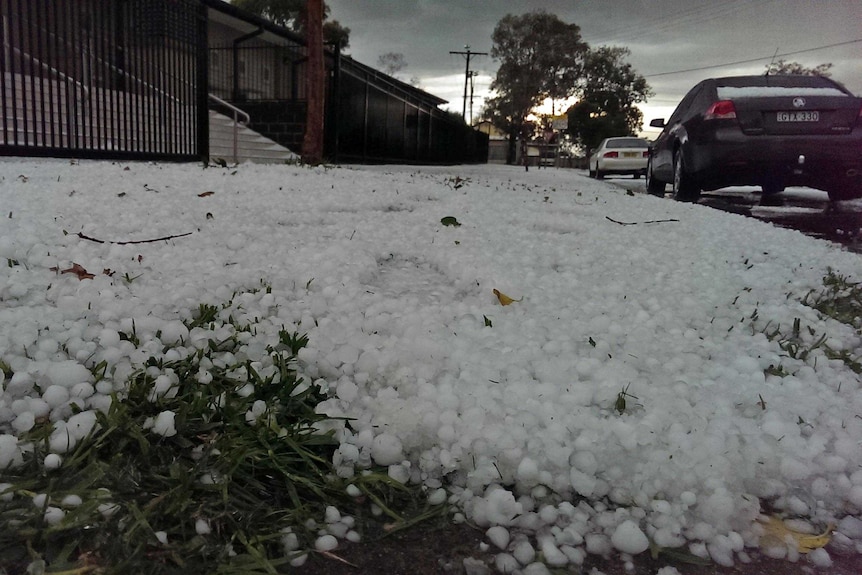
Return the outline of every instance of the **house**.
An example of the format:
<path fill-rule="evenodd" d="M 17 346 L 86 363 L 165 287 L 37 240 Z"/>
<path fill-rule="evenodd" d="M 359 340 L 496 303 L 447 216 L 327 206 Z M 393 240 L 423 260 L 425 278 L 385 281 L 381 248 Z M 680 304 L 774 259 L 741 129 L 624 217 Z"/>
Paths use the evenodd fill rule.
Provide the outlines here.
<path fill-rule="evenodd" d="M 252 131 L 275 147 L 298 152 L 305 126 L 305 40 L 283 28 L 219 0 L 0 0 L 2 47 L 0 58 L 0 155 L 189 161 L 208 159 L 216 145 L 217 118 L 223 119 L 235 143 L 241 133 Z M 331 50 L 327 50 L 325 156 L 333 161 L 350 162 L 455 163 L 487 161 L 487 136 L 475 131 L 438 108 L 445 101 Z"/>
<path fill-rule="evenodd" d="M 503 132 L 494 126 L 492 122 L 485 120 L 474 124 L 474 129 L 488 135 L 489 139 L 488 146 L 488 163 L 492 163 L 505 164 L 508 152 L 508 136 Z"/>

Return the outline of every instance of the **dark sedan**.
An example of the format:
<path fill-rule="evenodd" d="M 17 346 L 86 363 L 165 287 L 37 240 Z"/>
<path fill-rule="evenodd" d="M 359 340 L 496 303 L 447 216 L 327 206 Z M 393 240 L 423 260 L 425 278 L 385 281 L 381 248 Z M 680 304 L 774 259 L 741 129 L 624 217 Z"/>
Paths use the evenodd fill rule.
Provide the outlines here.
<path fill-rule="evenodd" d="M 672 185 L 674 198 L 683 201 L 697 201 L 701 192 L 737 185 L 758 185 L 766 195 L 779 193 L 789 186 L 805 186 L 826 191 L 832 201 L 862 198 L 862 100 L 831 79 L 817 76 L 765 75 L 705 79 L 689 91 L 668 120 L 653 120 L 649 125 L 664 128 L 651 147 L 647 170 L 647 192 L 663 196 L 667 183 Z"/>

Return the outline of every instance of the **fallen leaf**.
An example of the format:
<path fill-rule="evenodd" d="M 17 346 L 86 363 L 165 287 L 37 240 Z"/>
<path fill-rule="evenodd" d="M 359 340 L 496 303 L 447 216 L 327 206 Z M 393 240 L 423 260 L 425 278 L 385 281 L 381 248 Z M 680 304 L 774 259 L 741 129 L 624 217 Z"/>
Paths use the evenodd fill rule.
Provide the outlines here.
<path fill-rule="evenodd" d="M 59 273 L 64 274 L 68 273 L 73 274 L 77 276 L 79 280 L 89 279 L 93 279 L 95 275 L 90 273 L 84 268 L 77 263 L 73 263 L 72 267 L 64 270 L 59 270 Z M 53 271 L 58 271 L 58 268 L 49 268 Z"/>
<path fill-rule="evenodd" d="M 830 541 L 835 526 L 830 524 L 822 534 L 809 534 L 791 528 L 780 518 L 775 516 L 761 517 L 759 523 L 764 532 L 760 539 L 760 548 L 787 545 L 791 539 L 796 545 L 798 552 L 805 554 L 815 549 L 825 547 Z"/>
<path fill-rule="evenodd" d="M 460 224 L 454 216 L 448 216 L 441 219 L 441 223 L 445 226 L 450 226 L 457 227 L 461 226 L 461 222 Z"/>
<path fill-rule="evenodd" d="M 501 292 L 496 289 L 492 289 L 493 292 L 503 306 L 509 305 L 515 302 L 519 302 L 523 300 L 523 297 L 517 300 L 512 298 Z"/>
<path fill-rule="evenodd" d="M 207 197 L 215 194 L 211 191 L 207 191 L 199 194 L 198 193 L 198 197 Z"/>

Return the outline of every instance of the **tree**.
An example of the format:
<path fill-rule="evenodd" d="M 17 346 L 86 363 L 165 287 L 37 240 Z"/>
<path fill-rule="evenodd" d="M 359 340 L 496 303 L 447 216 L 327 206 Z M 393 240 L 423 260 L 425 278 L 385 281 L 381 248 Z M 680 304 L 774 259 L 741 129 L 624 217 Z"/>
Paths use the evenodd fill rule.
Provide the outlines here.
<path fill-rule="evenodd" d="M 335 46 L 339 51 L 343 51 L 349 47 L 349 42 L 350 28 L 342 25 L 336 20 L 332 20 L 330 21 L 325 21 L 323 25 L 323 37 L 325 43 Z"/>
<path fill-rule="evenodd" d="M 580 100 L 568 110 L 568 130 L 577 144 L 586 151 L 593 149 L 606 137 L 634 135 L 641 130 L 643 118 L 642 113 L 635 104 L 645 101 L 653 93 L 645 79 L 637 73 L 625 60 L 631 53 L 627 48 L 604 46 L 594 50 L 590 50 L 585 59 Z"/>
<path fill-rule="evenodd" d="M 497 94 L 486 103 L 485 113 L 494 125 L 509 136 L 508 163 L 514 163 L 517 138 L 526 130 L 526 119 L 533 109 L 547 98 L 561 99 L 573 95 L 577 88 L 577 82 L 582 70 L 584 57 L 588 51 L 588 45 L 581 39 L 580 28 L 574 24 L 568 24 L 541 10 L 519 16 L 509 14 L 499 21 L 492 35 L 493 45 L 491 57 L 501 62 L 496 76 L 491 85 L 491 90 Z"/>
<path fill-rule="evenodd" d="M 776 62 L 772 62 L 767 67 L 766 75 L 805 75 L 829 77 L 832 76 L 830 70 L 834 64 L 828 63 L 821 64 L 812 68 L 808 68 L 797 62 L 788 62 L 782 59 Z"/>
<path fill-rule="evenodd" d="M 379 56 L 377 63 L 379 68 L 388 75 L 394 76 L 399 72 L 407 68 L 407 64 L 402 53 L 388 52 Z"/>
<path fill-rule="evenodd" d="M 306 0 L 233 0 L 233 5 L 239 8 L 260 16 L 296 32 L 305 35 Z M 338 21 L 332 21 L 324 22 L 323 31 L 324 42 L 335 45 L 342 51 L 349 46 L 349 39 L 350 29 L 340 25 Z M 329 7 L 324 4 L 324 20 L 328 17 Z"/>

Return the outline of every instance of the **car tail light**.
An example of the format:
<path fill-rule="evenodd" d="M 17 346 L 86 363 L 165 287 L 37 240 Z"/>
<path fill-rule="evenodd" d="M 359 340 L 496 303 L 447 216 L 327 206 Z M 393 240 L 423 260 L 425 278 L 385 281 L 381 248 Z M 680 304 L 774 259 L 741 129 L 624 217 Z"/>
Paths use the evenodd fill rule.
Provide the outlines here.
<path fill-rule="evenodd" d="M 644 158 L 648 158 L 649 156 L 649 151 L 647 150 L 642 153 L 642 155 Z"/>
<path fill-rule="evenodd" d="M 707 109 L 704 116 L 704 120 L 733 119 L 737 119 L 734 103 L 730 100 L 722 100 L 714 103 Z"/>
<path fill-rule="evenodd" d="M 617 158 L 619 157 L 619 153 L 615 151 L 610 151 L 612 152 L 606 152 L 603 156 L 603 157 L 608 158 Z"/>

